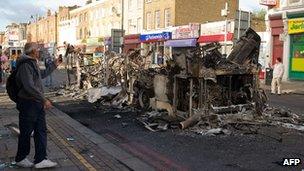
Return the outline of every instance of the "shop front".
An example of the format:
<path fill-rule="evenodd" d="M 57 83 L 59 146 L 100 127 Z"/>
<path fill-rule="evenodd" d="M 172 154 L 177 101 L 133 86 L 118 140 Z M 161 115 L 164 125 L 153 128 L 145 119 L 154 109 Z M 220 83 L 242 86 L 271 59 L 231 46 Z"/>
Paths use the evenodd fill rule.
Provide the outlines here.
<path fill-rule="evenodd" d="M 112 48 L 111 50 L 112 42 L 112 37 L 105 37 L 104 39 L 105 51 L 110 50 L 111 52 Z"/>
<path fill-rule="evenodd" d="M 170 50 L 170 48 L 166 48 L 164 45 L 165 41 L 170 40 L 172 36 L 172 33 L 170 32 L 158 32 L 160 33 L 156 33 L 144 34 L 140 35 L 140 40 L 142 44 L 143 42 L 143 48 L 147 51 L 145 52 L 152 51 L 151 59 L 150 60 L 151 64 L 164 64 L 165 60 L 165 58 L 169 58 Z"/>
<path fill-rule="evenodd" d="M 225 44 L 225 34 L 216 34 L 212 35 L 203 35 L 199 37 L 198 42 L 199 43 L 202 45 L 206 45 L 205 44 L 217 42 L 221 44 L 222 46 L 222 53 L 225 54 L 224 46 Z M 231 50 L 232 52 L 233 40 L 233 33 L 227 33 L 227 40 L 226 38 L 227 42 L 226 41 L 227 49 L 227 54 L 230 54 Z"/>
<path fill-rule="evenodd" d="M 87 45 L 86 49 L 86 53 L 93 54 L 97 52 L 100 53 L 104 52 L 104 38 L 102 37 L 91 37 L 93 38 L 88 38 L 86 44 Z"/>
<path fill-rule="evenodd" d="M 304 80 L 304 15 L 303 13 L 303 18 L 293 18 L 288 20 L 288 33 L 290 36 L 290 57 L 289 62 L 290 60 L 289 73 L 289 79 L 296 80 Z M 290 19 L 293 16 L 289 16 Z"/>
<path fill-rule="evenodd" d="M 128 35 L 124 36 L 124 53 L 127 53 L 129 50 L 134 49 L 140 48 L 141 41 L 140 40 L 140 34 L 131 34 L 133 35 Z"/>
<path fill-rule="evenodd" d="M 213 22 L 202 24 L 201 25 L 200 38 L 199 36 L 198 42 L 200 45 L 204 45 L 209 43 L 213 43 L 216 42 L 222 45 L 222 49 L 221 50 L 222 54 L 226 54 L 225 53 L 228 55 L 232 51 L 233 43 L 233 37 L 235 22 L 232 20 L 228 20 L 228 22 L 222 21 Z M 225 42 L 225 38 L 226 36 L 226 40 Z M 225 47 L 226 44 L 226 49 Z"/>

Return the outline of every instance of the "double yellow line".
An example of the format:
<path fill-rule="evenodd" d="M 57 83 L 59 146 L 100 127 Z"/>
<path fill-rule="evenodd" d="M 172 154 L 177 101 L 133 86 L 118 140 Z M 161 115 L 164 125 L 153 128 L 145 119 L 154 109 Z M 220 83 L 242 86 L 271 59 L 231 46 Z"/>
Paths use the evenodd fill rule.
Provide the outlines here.
<path fill-rule="evenodd" d="M 48 130 L 52 133 L 55 138 L 59 140 L 59 142 L 65 146 L 81 163 L 90 171 L 97 171 L 82 155 L 73 148 L 62 138 L 56 133 L 54 129 L 53 129 L 49 126 L 48 125 Z"/>

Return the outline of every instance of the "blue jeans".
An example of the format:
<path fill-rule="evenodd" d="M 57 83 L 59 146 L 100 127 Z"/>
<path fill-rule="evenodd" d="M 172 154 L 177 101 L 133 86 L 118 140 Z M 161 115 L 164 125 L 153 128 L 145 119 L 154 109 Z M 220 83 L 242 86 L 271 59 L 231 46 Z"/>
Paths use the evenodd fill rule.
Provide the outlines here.
<path fill-rule="evenodd" d="M 30 152 L 30 146 L 31 134 L 34 130 L 35 155 L 34 158 L 35 159 L 34 163 L 38 163 L 45 159 L 46 159 L 47 136 L 46 127 L 45 113 L 43 104 L 32 100 L 19 99 L 17 104 L 17 108 L 19 112 L 19 125 L 20 133 L 18 139 L 18 147 L 17 154 L 15 160 L 17 162 L 22 161 Z"/>
<path fill-rule="evenodd" d="M 52 86 L 53 83 L 52 78 L 52 74 L 51 74 L 45 78 L 45 86 Z"/>

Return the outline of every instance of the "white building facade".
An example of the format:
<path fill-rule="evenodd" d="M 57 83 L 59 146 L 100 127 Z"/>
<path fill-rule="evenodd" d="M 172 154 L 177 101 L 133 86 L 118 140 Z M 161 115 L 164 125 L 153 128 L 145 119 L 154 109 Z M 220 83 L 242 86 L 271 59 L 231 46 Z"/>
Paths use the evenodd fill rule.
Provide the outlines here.
<path fill-rule="evenodd" d="M 143 28 L 143 16 L 144 0 L 124 0 L 124 26 L 126 35 L 133 34 L 138 34 L 142 32 Z"/>

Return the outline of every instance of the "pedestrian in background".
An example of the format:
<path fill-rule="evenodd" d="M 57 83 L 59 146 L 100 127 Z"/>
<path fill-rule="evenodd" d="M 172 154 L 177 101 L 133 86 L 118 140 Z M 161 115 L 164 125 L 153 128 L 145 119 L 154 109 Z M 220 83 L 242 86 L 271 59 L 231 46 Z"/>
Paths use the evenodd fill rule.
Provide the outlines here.
<path fill-rule="evenodd" d="M 15 70 L 16 69 L 16 65 L 17 61 L 16 63 L 17 59 L 17 54 L 13 53 L 10 57 L 10 65 L 11 63 L 10 68 L 11 72 Z"/>
<path fill-rule="evenodd" d="M 45 62 L 45 66 L 46 68 L 50 67 L 50 64 L 51 66 L 54 60 L 54 56 L 53 54 L 51 55 L 47 54 L 49 55 L 46 55 L 44 62 Z M 48 87 L 52 87 L 53 82 L 52 77 L 52 73 L 50 73 L 49 76 L 48 75 L 45 79 L 45 86 Z"/>
<path fill-rule="evenodd" d="M 21 167 L 25 167 L 46 168 L 53 167 L 58 164 L 47 159 L 46 146 L 47 148 L 47 136 L 46 127 L 45 110 L 50 109 L 52 106 L 51 102 L 44 97 L 43 91 L 42 78 L 44 78 L 54 71 L 61 62 L 63 60 L 57 59 L 46 68 L 46 70 L 40 70 L 38 63 L 40 57 L 37 43 L 26 43 L 24 49 L 24 53 L 17 62 L 17 69 L 16 80 L 17 86 L 22 88 L 18 92 L 17 104 L 17 108 L 19 112 L 19 125 L 20 133 L 18 139 L 18 147 L 17 154 L 15 160 L 17 165 Z M 27 159 L 27 154 L 29 156 L 31 144 L 30 146 L 32 132 L 34 132 L 35 154 L 34 159 L 34 163 Z M 18 65 L 20 62 L 20 66 Z"/>
<path fill-rule="evenodd" d="M 2 68 L 2 53 L 0 53 L 0 83 L 2 83 L 2 77 L 3 73 Z"/>
<path fill-rule="evenodd" d="M 277 57 L 276 62 L 273 68 L 273 77 L 271 85 L 271 92 L 272 94 L 276 94 L 281 95 L 281 85 L 282 79 L 284 72 L 284 66 L 282 62 L 282 59 Z"/>
<path fill-rule="evenodd" d="M 0 58 L 1 64 L 1 83 L 2 85 L 0 86 L 5 87 L 6 83 L 6 80 L 8 76 L 9 72 L 8 69 L 9 71 L 8 64 L 8 57 L 3 53 Z"/>

